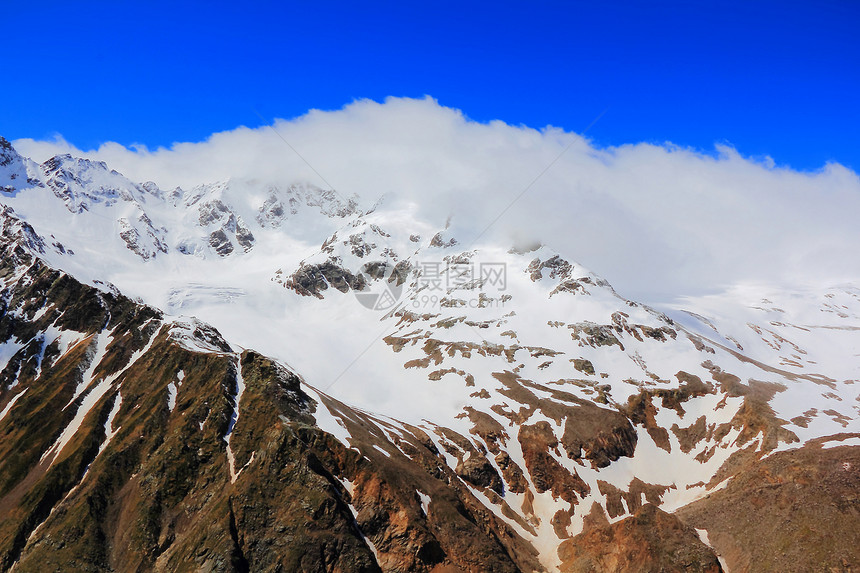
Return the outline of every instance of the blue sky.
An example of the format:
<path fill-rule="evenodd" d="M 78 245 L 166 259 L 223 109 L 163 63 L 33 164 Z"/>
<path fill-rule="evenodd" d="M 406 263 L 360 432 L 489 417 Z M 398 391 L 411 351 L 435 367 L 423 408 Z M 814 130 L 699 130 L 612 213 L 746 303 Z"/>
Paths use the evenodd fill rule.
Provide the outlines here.
<path fill-rule="evenodd" d="M 745 156 L 770 156 L 778 163 L 807 171 L 832 160 L 860 170 L 860 107 L 856 103 L 860 89 L 860 2 L 826 0 L 815 2 L 533 2 L 529 3 L 391 2 L 369 4 L 352 2 L 211 2 L 181 5 L 164 2 L 46 2 L 4 4 L 4 51 L 0 105 L 0 134 L 10 139 L 61 136 L 82 149 L 108 141 L 154 147 L 204 139 L 213 132 L 263 124 L 259 116 L 293 118 L 312 108 L 337 109 L 359 97 L 380 101 L 387 96 L 432 97 L 478 121 L 501 120 L 540 128 L 548 124 L 579 132 L 604 110 L 608 111 L 587 134 L 599 145 L 665 141 L 708 151 L 717 143 L 729 143 Z"/>

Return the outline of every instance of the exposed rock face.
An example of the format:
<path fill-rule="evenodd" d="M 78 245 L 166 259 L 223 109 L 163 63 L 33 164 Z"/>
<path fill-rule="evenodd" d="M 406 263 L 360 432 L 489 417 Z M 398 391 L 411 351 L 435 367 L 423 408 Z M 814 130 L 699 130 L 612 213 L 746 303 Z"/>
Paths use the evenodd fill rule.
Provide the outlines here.
<path fill-rule="evenodd" d="M 551 491 L 554 497 L 559 497 L 572 504 L 578 503 L 577 494 L 585 496 L 588 492 L 588 487 L 576 473 L 569 472 L 550 454 L 550 450 L 558 451 L 558 441 L 549 424 L 543 421 L 532 425 L 525 425 L 520 428 L 518 439 L 522 449 L 526 466 L 538 493 Z"/>
<path fill-rule="evenodd" d="M 671 451 L 669 433 L 666 428 L 659 426 L 656 421 L 654 399 L 660 398 L 661 407 L 673 409 L 681 415 L 685 413 L 683 404 L 692 398 L 714 393 L 715 389 L 712 384 L 705 383 L 699 378 L 680 370 L 676 375 L 680 383 L 677 388 L 669 389 L 643 389 L 638 395 L 630 397 L 626 406 L 626 412 L 632 422 L 644 426 L 655 443 L 664 450 Z M 683 430 L 675 424 L 672 429 L 681 442 L 681 450 L 688 452 L 707 435 L 713 435 L 715 428 L 711 427 L 709 433 L 700 427 L 692 426 Z M 732 424 L 722 424 L 722 437 L 726 434 Z M 737 427 L 742 427 L 744 422 L 737 422 Z"/>
<path fill-rule="evenodd" d="M 170 340 L 164 328 L 153 336 L 151 349 L 120 375 L 111 391 L 96 403 L 71 441 L 52 463 L 39 460 L 39 452 L 50 447 L 55 431 L 43 431 L 27 439 L 27 425 L 38 419 L 33 413 L 36 395 L 47 390 L 50 382 L 61 389 L 56 401 L 65 401 L 71 389 L 61 384 L 60 368 L 69 368 L 78 355 L 66 354 L 44 376 L 28 384 L 5 425 L 16 429 L 3 443 L 6 448 L 0 482 L 3 540 L 0 557 L 4 569 L 18 559 L 16 570 L 176 570 L 184 567 L 213 571 L 258 570 L 379 571 L 371 553 L 354 528 L 352 518 L 327 477 L 319 475 L 314 459 L 295 431 L 312 422 L 309 399 L 298 389 L 298 379 L 278 375 L 260 356 L 245 352 L 238 367 L 232 358 L 192 352 Z M 242 397 L 243 415 L 233 429 L 231 443 L 240 477 L 231 480 L 229 452 L 222 437 L 229 426 L 237 368 L 242 370 L 247 388 Z M 173 409 L 169 404 L 167 386 L 178 383 L 177 372 L 185 372 Z M 51 423 L 62 428 L 62 417 Z M 27 452 L 29 459 L 11 452 Z"/>
<path fill-rule="evenodd" d="M 12 146 L 4 137 L 0 136 L 0 193 L 13 194 L 20 188 L 35 185 L 42 185 L 38 178 L 34 177 L 35 173 L 31 175 L 28 165 L 29 160 L 22 158 Z"/>
<path fill-rule="evenodd" d="M 860 447 L 840 446 L 840 441 L 860 434 L 846 434 L 826 443 L 826 449 L 820 447 L 821 441 L 797 449 L 774 454 L 763 460 L 752 463 L 730 480 L 726 487 L 680 510 L 678 514 L 685 522 L 697 528 L 707 530 L 710 543 L 726 561 L 729 570 L 733 572 L 779 571 L 794 572 L 808 571 L 839 572 L 858 571 L 860 565 Z"/>
<path fill-rule="evenodd" d="M 351 289 L 359 291 L 364 289 L 366 281 L 363 275 L 353 273 L 339 265 L 336 260 L 331 259 L 323 264 L 304 264 L 284 282 L 285 288 L 289 288 L 304 296 L 314 296 L 322 299 L 322 292 L 327 290 L 330 286 L 342 292 L 347 292 Z"/>
<path fill-rule="evenodd" d="M 246 252 L 251 250 L 254 245 L 256 240 L 252 232 L 248 229 L 243 220 L 239 217 L 237 218 L 235 235 L 238 243 Z"/>
<path fill-rule="evenodd" d="M 90 209 L 93 204 L 100 203 L 111 205 L 118 201 L 133 202 L 136 189 L 134 185 L 115 171 L 110 170 L 104 162 L 78 158 L 63 154 L 50 158 L 42 164 L 41 168 L 46 178 L 47 185 L 57 197 L 61 198 L 70 212 L 77 213 Z"/>
<path fill-rule="evenodd" d="M 571 359 L 574 366 L 577 370 L 584 373 L 588 375 L 594 375 L 595 373 L 594 366 L 589 360 L 585 359 Z"/>
<path fill-rule="evenodd" d="M 670 573 L 680 572 L 720 573 L 722 569 L 714 552 L 701 541 L 693 529 L 685 525 L 676 517 L 666 513 L 651 504 L 645 504 L 632 516 L 613 524 L 598 525 L 562 543 L 559 552 L 562 561 L 561 572 L 566 573 L 652 573 L 661 572 Z"/>
<path fill-rule="evenodd" d="M 0 136 L 0 167 L 7 167 L 19 158 L 21 157 L 14 149 L 8 140 L 4 137 Z"/>
<path fill-rule="evenodd" d="M 219 199 L 213 199 L 199 202 L 197 206 L 199 226 L 205 229 L 214 229 L 209 234 L 208 244 L 221 258 L 232 254 L 235 248 L 233 240 L 246 252 L 250 251 L 256 242 L 254 235 L 247 227 L 241 217 L 234 214 L 230 207 Z"/>
<path fill-rule="evenodd" d="M 233 252 L 234 248 L 223 229 L 219 229 L 212 232 L 209 236 L 209 244 L 219 256 L 226 256 Z"/>
<path fill-rule="evenodd" d="M 164 253 L 168 253 L 168 245 L 163 241 L 164 231 L 160 232 L 153 227 L 152 223 L 146 215 L 142 213 L 136 218 L 138 223 L 145 231 L 146 239 L 141 233 L 138 228 L 132 225 L 127 218 L 121 218 L 117 221 L 119 229 L 119 235 L 129 249 L 144 260 L 148 260 L 155 257 L 158 252 Z"/>
<path fill-rule="evenodd" d="M 480 454 L 472 454 L 467 458 L 461 459 L 458 465 L 455 469 L 455 473 L 468 482 L 474 485 L 484 488 L 488 488 L 500 494 L 503 493 L 503 487 L 501 479 L 493 466 L 486 457 Z"/>
<path fill-rule="evenodd" d="M 457 244 L 457 240 L 453 238 L 447 240 L 443 239 L 443 233 L 439 232 L 431 239 L 430 246 L 432 247 L 445 248 L 449 248 L 454 246 Z"/>
<path fill-rule="evenodd" d="M 541 279 L 543 275 L 543 271 L 547 269 L 548 278 L 555 279 L 568 279 L 574 267 L 568 262 L 557 255 L 543 261 L 539 258 L 535 258 L 530 264 L 527 270 L 530 274 L 531 280 L 536 281 Z M 575 289 L 571 286 L 571 292 Z"/>
<path fill-rule="evenodd" d="M 315 208 L 321 213 L 332 217 L 343 218 L 356 213 L 358 204 L 355 196 L 345 199 L 332 190 L 325 190 L 312 185 L 291 185 L 285 188 L 270 187 L 266 198 L 259 208 L 256 218 L 259 224 L 264 227 L 280 227 L 289 218 L 298 214 L 303 207 Z"/>
<path fill-rule="evenodd" d="M 3 266 L 6 272 L 11 272 L 17 264 L 23 264 L 24 260 L 32 260 L 30 253 L 45 253 L 45 242 L 28 223 L 19 219 L 11 207 L 5 206 L 0 210 L 0 248 L 4 254 L 4 258 L 8 258 L 8 264 Z M 19 258 L 12 260 L 13 253 L 17 253 Z"/>
<path fill-rule="evenodd" d="M 322 394 L 326 407 L 334 413 L 350 413 L 343 418 L 352 443 L 361 444 L 377 443 L 375 447 L 360 446 L 362 453 L 342 447 L 329 436 L 315 451 L 324 465 L 348 487 L 346 498 L 351 506 L 361 531 L 374 546 L 379 564 L 383 571 L 521 571 L 544 570 L 536 559 L 536 551 L 492 512 L 488 511 L 474 496 L 471 488 L 457 478 L 455 472 L 441 461 L 440 453 L 422 429 L 411 427 L 392 444 L 379 443 L 374 437 L 381 434 L 389 425 L 364 413 L 346 410 L 346 406 Z M 429 503 L 423 507 L 421 495 L 429 497 Z M 483 493 L 494 495 L 488 487 Z"/>
<path fill-rule="evenodd" d="M 673 487 L 645 483 L 637 477 L 629 482 L 626 490 L 622 490 L 605 481 L 598 480 L 598 488 L 606 498 L 606 511 L 611 519 L 625 514 L 635 512 L 646 503 L 658 505 L 663 494 Z"/>
<path fill-rule="evenodd" d="M 603 408 L 583 401 L 566 420 L 564 433 L 561 439 L 569 456 L 576 460 L 582 457 L 591 461 L 595 467 L 605 467 L 622 456 L 633 457 L 638 438 L 634 428 L 626 416 L 616 411 Z"/>
<path fill-rule="evenodd" d="M 612 327 L 607 325 L 601 325 L 585 322 L 577 324 L 570 325 L 571 333 L 572 338 L 590 346 L 595 347 L 617 345 L 623 350 L 624 348 L 622 344 L 615 335 Z"/>

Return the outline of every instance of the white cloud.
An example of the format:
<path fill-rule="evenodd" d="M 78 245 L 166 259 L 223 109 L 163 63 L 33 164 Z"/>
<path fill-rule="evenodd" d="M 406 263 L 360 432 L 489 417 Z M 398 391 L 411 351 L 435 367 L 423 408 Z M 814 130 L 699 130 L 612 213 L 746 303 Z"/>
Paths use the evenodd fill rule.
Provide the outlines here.
<path fill-rule="evenodd" d="M 276 120 L 274 127 L 242 128 L 215 134 L 200 143 L 180 143 L 153 150 L 110 143 L 89 151 L 78 150 L 61 138 L 51 141 L 15 140 L 20 153 L 40 161 L 58 153 L 71 153 L 105 161 L 112 167 L 136 181 L 154 180 L 163 188 L 194 185 L 235 176 L 283 181 L 306 180 L 326 186 L 277 134 L 284 138 L 342 195 L 359 194 L 368 205 L 385 193 L 389 206 L 417 205 L 423 216 L 441 226 L 450 215 L 454 232 L 466 247 L 569 145 L 569 149 L 490 229 L 480 240 L 526 241 L 540 239 L 610 280 L 623 295 L 652 301 L 714 290 L 741 282 L 839 282 L 860 277 L 860 224 L 860 177 L 839 164 L 830 164 L 813 173 L 799 172 L 744 158 L 730 148 L 719 145 L 711 155 L 669 145 L 633 144 L 599 150 L 580 136 L 552 128 L 540 130 L 498 122 L 477 123 L 429 98 L 421 100 L 390 98 L 383 103 L 361 100 L 333 112 L 312 111 L 296 120 Z"/>

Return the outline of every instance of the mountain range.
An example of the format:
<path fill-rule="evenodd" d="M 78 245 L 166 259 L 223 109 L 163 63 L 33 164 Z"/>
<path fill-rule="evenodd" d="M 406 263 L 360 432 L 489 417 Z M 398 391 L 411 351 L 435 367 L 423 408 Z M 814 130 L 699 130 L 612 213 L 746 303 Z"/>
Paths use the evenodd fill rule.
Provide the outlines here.
<path fill-rule="evenodd" d="M 307 572 L 852 571 L 860 566 L 860 286 L 845 283 L 824 289 L 745 287 L 658 307 L 627 299 L 604 279 L 575 262 L 576 245 L 470 243 L 414 213 L 300 181 L 236 179 L 172 189 L 131 181 L 104 163 L 62 154 L 37 164 L 0 137 L 0 571 L 298 571 Z"/>

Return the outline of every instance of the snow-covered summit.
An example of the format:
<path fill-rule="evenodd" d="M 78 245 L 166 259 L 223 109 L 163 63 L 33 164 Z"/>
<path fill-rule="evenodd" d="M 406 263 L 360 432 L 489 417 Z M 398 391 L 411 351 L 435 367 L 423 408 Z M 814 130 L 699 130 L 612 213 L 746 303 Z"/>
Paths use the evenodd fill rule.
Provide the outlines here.
<path fill-rule="evenodd" d="M 142 189 L 114 170 L 109 169 L 104 162 L 72 157 L 71 155 L 63 154 L 48 159 L 40 167 L 45 184 L 63 201 L 70 212 L 75 213 L 91 210 L 96 203 L 110 207 L 121 201 L 129 203 L 140 201 L 143 194 Z"/>
<path fill-rule="evenodd" d="M 19 189 L 41 184 L 36 176 L 38 171 L 37 164 L 31 160 L 23 158 L 6 139 L 0 136 L 0 193 L 8 196 L 13 194 Z"/>

